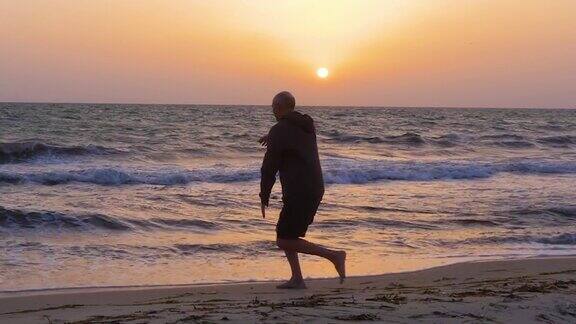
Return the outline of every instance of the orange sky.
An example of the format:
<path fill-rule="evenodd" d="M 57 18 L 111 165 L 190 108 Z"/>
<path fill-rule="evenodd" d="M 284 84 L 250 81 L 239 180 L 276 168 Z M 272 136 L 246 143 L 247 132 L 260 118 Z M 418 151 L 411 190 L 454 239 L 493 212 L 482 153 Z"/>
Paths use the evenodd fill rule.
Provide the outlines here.
<path fill-rule="evenodd" d="M 572 0 L 263 0 L 169 0 L 0 0 L 0 101 L 105 102 L 251 104 L 268 104 L 273 94 L 284 89 L 292 91 L 300 104 L 315 105 L 542 107 L 576 107 L 576 1 Z M 323 65 L 331 71 L 328 78 L 319 80 L 314 71 Z"/>

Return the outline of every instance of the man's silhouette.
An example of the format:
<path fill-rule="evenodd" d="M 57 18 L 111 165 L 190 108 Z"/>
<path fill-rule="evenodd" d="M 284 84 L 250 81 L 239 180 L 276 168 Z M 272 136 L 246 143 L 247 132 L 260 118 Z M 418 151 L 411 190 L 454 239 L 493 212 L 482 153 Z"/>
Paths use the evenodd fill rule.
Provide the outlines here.
<path fill-rule="evenodd" d="M 298 253 L 312 254 L 326 258 L 334 264 L 342 283 L 345 277 L 345 266 L 346 252 L 342 251 L 331 250 L 302 239 L 313 220 L 324 193 L 324 186 L 317 145 L 314 123 L 310 116 L 295 111 L 295 98 L 288 92 L 284 91 L 277 94 L 273 99 L 272 106 L 277 122 L 270 130 L 268 134 L 260 139 L 260 144 L 268 146 L 261 169 L 261 188 L 260 195 L 262 216 L 265 217 L 265 209 L 268 205 L 270 193 L 275 181 L 277 172 L 279 172 L 282 189 L 282 197 L 283 205 L 276 228 L 278 247 L 284 251 L 291 267 L 292 275 L 291 279 L 277 288 L 284 288 L 299 289 L 306 288 L 301 271 L 298 257 Z"/>

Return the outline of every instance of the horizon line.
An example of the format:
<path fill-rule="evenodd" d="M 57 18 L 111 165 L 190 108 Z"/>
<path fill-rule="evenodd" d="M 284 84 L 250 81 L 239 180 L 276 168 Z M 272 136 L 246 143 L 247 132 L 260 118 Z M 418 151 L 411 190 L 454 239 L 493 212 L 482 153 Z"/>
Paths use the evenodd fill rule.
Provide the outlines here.
<path fill-rule="evenodd" d="M 445 109 L 524 109 L 541 110 L 545 109 L 550 110 L 576 110 L 576 107 L 536 107 L 532 106 L 526 107 L 519 106 L 515 107 L 479 106 L 406 106 L 392 105 L 394 106 L 378 105 L 298 105 L 295 107 L 328 108 L 397 108 L 420 109 L 430 108 Z M 220 106 L 243 107 L 249 106 L 260 107 L 265 107 L 270 105 L 268 104 L 239 104 L 207 103 L 154 103 L 132 102 L 76 102 L 24 101 L 0 101 L 0 104 L 64 104 L 68 105 L 72 104 L 95 105 L 137 105 L 180 106 Z"/>

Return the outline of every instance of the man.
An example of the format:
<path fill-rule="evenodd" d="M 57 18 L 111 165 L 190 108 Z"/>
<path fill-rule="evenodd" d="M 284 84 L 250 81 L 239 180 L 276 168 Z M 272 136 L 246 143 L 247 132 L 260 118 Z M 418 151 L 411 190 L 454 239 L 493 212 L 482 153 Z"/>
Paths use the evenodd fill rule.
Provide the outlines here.
<path fill-rule="evenodd" d="M 283 205 L 276 228 L 278 247 L 284 251 L 290 265 L 292 274 L 291 279 L 276 287 L 282 289 L 306 289 L 301 270 L 297 253 L 311 254 L 326 258 L 333 263 L 340 277 L 340 283 L 345 279 L 345 266 L 346 252 L 328 249 L 302 239 L 313 220 L 324 193 L 324 186 L 317 146 L 315 129 L 313 121 L 310 116 L 295 111 L 295 98 L 288 92 L 284 91 L 277 94 L 273 99 L 272 106 L 277 122 L 259 142 L 267 147 L 261 170 L 261 189 L 260 194 L 262 215 L 265 219 L 265 209 L 268 205 L 271 190 L 275 182 L 277 172 L 279 172 L 282 189 L 282 197 Z"/>

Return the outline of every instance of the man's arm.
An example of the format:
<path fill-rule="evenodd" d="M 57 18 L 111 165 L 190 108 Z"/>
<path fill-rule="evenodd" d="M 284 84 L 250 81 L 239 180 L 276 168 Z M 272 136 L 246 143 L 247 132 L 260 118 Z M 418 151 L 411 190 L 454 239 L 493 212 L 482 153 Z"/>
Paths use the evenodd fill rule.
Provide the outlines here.
<path fill-rule="evenodd" d="M 276 179 L 276 174 L 280 166 L 282 149 L 282 143 L 276 127 L 273 127 L 270 131 L 267 138 L 267 148 L 262 165 L 261 170 L 260 195 L 262 206 L 268 206 L 271 191 Z"/>

